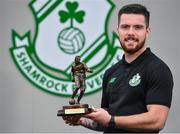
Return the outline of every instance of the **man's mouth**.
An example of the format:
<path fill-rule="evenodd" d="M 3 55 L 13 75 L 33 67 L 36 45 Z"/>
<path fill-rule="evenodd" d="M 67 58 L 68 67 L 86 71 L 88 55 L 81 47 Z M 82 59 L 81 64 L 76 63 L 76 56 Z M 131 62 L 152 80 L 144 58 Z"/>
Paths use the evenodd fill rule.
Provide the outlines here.
<path fill-rule="evenodd" d="M 137 42 L 140 41 L 136 38 L 132 37 L 128 37 L 124 39 L 126 42 Z"/>

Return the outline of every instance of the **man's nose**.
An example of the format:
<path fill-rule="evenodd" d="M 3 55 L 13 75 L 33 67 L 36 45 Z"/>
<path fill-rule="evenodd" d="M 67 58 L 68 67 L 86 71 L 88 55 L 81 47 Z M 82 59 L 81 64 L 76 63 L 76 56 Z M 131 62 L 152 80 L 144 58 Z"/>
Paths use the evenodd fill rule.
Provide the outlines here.
<path fill-rule="evenodd" d="M 130 27 L 127 33 L 129 34 L 127 35 L 134 35 L 135 33 L 134 28 L 132 27 Z"/>

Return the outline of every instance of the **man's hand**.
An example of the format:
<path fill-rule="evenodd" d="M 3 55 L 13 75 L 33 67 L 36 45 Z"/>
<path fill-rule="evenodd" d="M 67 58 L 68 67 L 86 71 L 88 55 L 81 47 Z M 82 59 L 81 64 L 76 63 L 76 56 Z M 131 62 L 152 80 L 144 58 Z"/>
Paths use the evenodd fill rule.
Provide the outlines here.
<path fill-rule="evenodd" d="M 75 116 L 64 116 L 62 117 L 66 124 L 68 124 L 72 126 L 82 125 L 81 124 L 80 118 L 83 116 L 73 115 Z"/>
<path fill-rule="evenodd" d="M 105 110 L 101 108 L 97 109 L 98 108 L 93 108 L 91 113 L 83 116 L 90 119 L 91 119 L 96 122 L 106 127 L 106 125 L 107 127 L 110 120 L 111 116 L 111 115 Z"/>

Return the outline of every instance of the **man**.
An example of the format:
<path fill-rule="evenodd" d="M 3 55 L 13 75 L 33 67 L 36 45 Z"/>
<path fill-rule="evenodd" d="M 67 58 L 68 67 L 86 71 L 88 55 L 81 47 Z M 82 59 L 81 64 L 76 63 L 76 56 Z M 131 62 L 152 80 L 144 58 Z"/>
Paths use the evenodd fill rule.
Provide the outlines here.
<path fill-rule="evenodd" d="M 80 56 L 76 56 L 75 58 L 75 62 L 72 66 L 71 73 L 72 71 L 73 80 L 71 81 L 75 82 L 76 89 L 74 91 L 71 98 L 73 98 L 69 101 L 70 105 L 76 104 L 74 103 L 79 104 L 82 97 L 85 91 L 85 84 L 86 72 L 92 73 L 92 70 L 89 70 L 87 66 L 81 62 L 80 61 Z M 76 102 L 74 98 L 78 91 L 79 89 L 80 91 L 80 96 L 79 94 L 78 98 Z"/>
<path fill-rule="evenodd" d="M 118 16 L 118 32 L 121 45 L 124 51 L 123 59 L 120 61 L 105 72 L 103 83 L 103 92 L 101 106 L 103 108 L 94 108 L 92 113 L 88 114 L 83 117 L 72 117 L 74 118 L 67 117 L 63 118 L 68 124 L 75 125 L 81 125 L 94 130 L 98 130 L 106 132 L 153 132 L 158 133 L 164 126 L 168 115 L 169 109 L 171 105 L 172 96 L 173 80 L 172 75 L 168 67 L 165 63 L 152 53 L 150 49 L 146 47 L 145 42 L 148 35 L 150 31 L 149 24 L 150 13 L 145 7 L 139 4 L 131 4 L 127 5 L 120 9 Z"/>

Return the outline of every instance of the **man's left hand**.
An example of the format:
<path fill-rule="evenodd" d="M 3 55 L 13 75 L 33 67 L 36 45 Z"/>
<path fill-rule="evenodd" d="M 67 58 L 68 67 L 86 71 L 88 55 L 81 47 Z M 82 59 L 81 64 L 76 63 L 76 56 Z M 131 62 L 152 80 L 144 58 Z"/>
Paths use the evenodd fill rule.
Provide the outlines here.
<path fill-rule="evenodd" d="M 84 115 L 84 117 L 91 119 L 96 122 L 106 127 L 107 127 L 110 120 L 111 116 L 105 109 L 101 108 L 93 108 L 91 113 Z"/>

